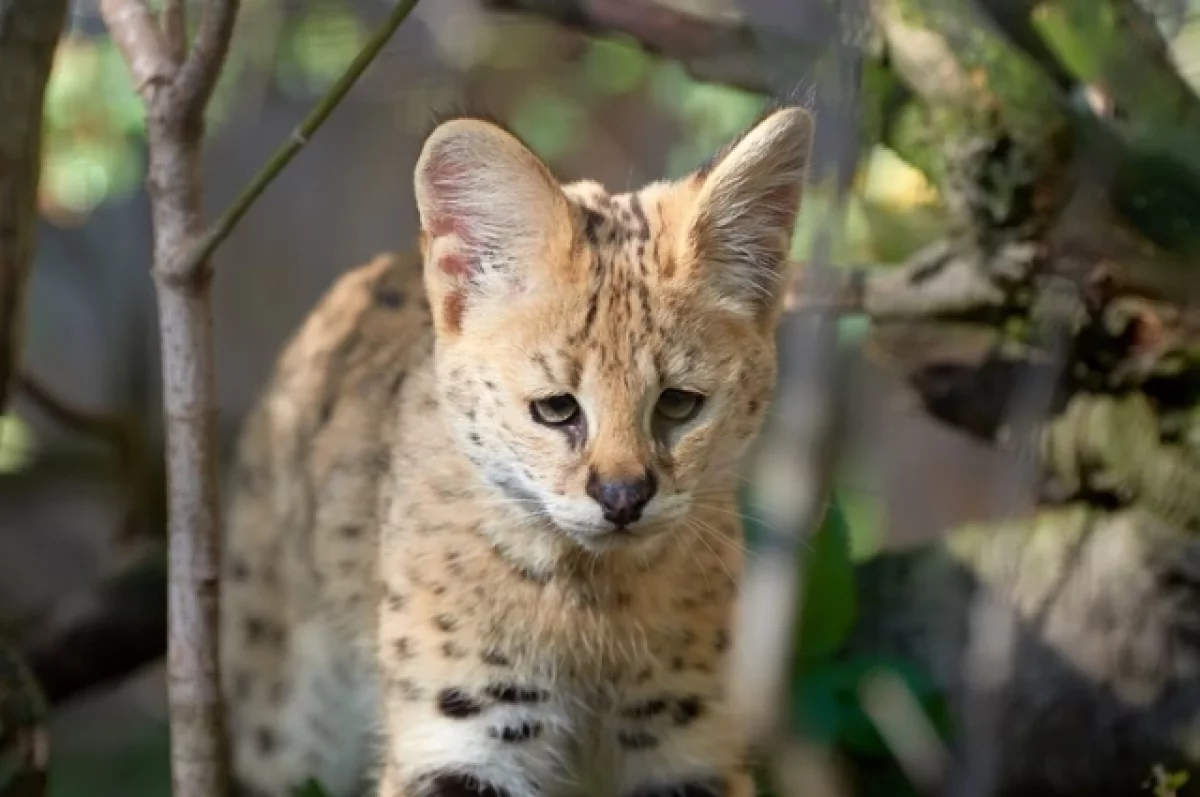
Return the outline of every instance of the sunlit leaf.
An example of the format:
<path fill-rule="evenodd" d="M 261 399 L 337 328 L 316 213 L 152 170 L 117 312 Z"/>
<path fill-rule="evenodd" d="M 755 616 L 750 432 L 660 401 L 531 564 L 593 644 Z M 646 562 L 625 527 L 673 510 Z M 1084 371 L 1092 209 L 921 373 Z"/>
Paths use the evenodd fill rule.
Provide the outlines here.
<path fill-rule="evenodd" d="M 36 436 L 32 429 L 18 416 L 14 414 L 0 415 L 0 473 L 11 473 L 18 472 L 28 464 L 36 452 Z"/>

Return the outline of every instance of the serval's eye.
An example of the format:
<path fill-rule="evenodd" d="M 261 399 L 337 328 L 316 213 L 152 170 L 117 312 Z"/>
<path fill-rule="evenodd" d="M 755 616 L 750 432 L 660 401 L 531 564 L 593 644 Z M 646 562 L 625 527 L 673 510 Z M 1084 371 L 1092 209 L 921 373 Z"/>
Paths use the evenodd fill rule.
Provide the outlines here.
<path fill-rule="evenodd" d="M 677 389 L 667 389 L 660 395 L 655 410 L 658 415 L 667 420 L 677 423 L 682 423 L 693 419 L 699 412 L 703 405 L 704 397 L 700 394 L 694 392 Z"/>
<path fill-rule="evenodd" d="M 533 401 L 530 406 L 533 419 L 539 423 L 549 426 L 560 426 L 568 424 L 578 416 L 580 408 L 574 397 L 568 394 L 561 394 Z"/>

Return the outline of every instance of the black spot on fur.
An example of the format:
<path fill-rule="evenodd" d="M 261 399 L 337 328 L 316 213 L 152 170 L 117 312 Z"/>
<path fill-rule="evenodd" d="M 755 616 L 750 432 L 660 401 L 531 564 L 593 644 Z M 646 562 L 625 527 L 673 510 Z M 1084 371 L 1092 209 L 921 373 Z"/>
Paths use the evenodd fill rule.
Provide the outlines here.
<path fill-rule="evenodd" d="M 456 660 L 460 660 L 464 658 L 468 655 L 468 651 L 463 647 L 452 641 L 448 641 L 442 644 L 443 655 L 448 658 Z"/>
<path fill-rule="evenodd" d="M 681 726 L 689 724 L 702 715 L 705 709 L 703 702 L 698 696 L 692 695 L 680 699 L 676 704 L 672 713 L 675 724 Z"/>
<path fill-rule="evenodd" d="M 729 647 L 729 633 L 724 629 L 720 629 L 715 633 L 714 648 L 719 653 L 726 651 Z"/>
<path fill-rule="evenodd" d="M 454 630 L 458 625 L 458 620 L 452 615 L 443 613 L 435 616 L 433 620 L 435 627 L 440 631 L 448 633 Z"/>
<path fill-rule="evenodd" d="M 448 688 L 440 691 L 437 697 L 438 710 L 445 716 L 452 719 L 464 719 L 476 716 L 482 712 L 483 704 L 459 689 Z"/>
<path fill-rule="evenodd" d="M 491 738 L 498 739 L 505 742 L 522 742 L 534 739 L 541 735 L 543 728 L 542 724 L 537 722 L 527 722 L 517 726 L 507 726 L 500 728 L 489 728 L 488 733 Z"/>
<path fill-rule="evenodd" d="M 466 773 L 445 771 L 432 773 L 419 778 L 410 789 L 406 789 L 402 794 L 418 797 L 513 797 L 509 792 Z"/>
<path fill-rule="evenodd" d="M 662 699 L 652 699 L 643 702 L 625 707 L 621 712 L 621 716 L 628 719 L 645 719 L 663 713 L 667 710 L 668 706 L 667 702 Z"/>
<path fill-rule="evenodd" d="M 284 637 L 284 631 L 282 627 L 261 617 L 249 616 L 245 621 L 245 635 L 247 644 L 254 644 L 263 643 L 274 646 L 282 645 Z"/>
<path fill-rule="evenodd" d="M 361 526 L 355 525 L 342 525 L 338 531 L 339 535 L 346 539 L 358 539 L 362 534 L 363 530 Z"/>
<path fill-rule="evenodd" d="M 412 646 L 411 641 L 406 637 L 402 637 L 393 642 L 394 651 L 397 659 L 402 661 L 410 659 L 413 655 Z"/>
<path fill-rule="evenodd" d="M 512 704 L 521 704 L 538 703 L 548 698 L 548 693 L 541 689 L 530 687 L 524 687 L 509 683 L 496 683 L 488 686 L 485 690 L 485 695 L 498 702 Z"/>

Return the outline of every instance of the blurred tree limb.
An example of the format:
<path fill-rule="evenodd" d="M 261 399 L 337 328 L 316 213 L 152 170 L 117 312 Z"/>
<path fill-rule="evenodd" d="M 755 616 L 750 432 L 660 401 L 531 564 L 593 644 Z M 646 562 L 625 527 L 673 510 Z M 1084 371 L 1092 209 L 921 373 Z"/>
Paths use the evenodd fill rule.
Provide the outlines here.
<path fill-rule="evenodd" d="M 19 635 L 21 650 L 47 701 L 52 705 L 61 704 L 91 689 L 125 677 L 160 658 L 166 651 L 167 629 L 167 563 L 165 552 L 157 545 L 149 548 L 97 583 L 63 595 L 44 613 L 23 624 L 26 630 Z"/>
<path fill-rule="evenodd" d="M 41 152 L 44 95 L 56 47 L 66 16 L 67 0 L 0 0 L 0 416 L 7 410 L 9 394 L 19 362 L 24 293 L 33 262 Z M 43 699 L 21 656 L 9 642 L 0 635 L 0 765 L 9 759 L 11 778 L 0 782 L 0 792 L 13 797 L 39 797 L 45 793 L 48 739 L 42 724 L 44 712 Z"/>
<path fill-rule="evenodd" d="M 23 318 L 21 304 L 32 263 L 37 220 L 37 194 L 41 155 L 43 99 L 52 64 L 54 51 L 65 20 L 67 0 L 0 0 L 0 414 L 4 411 L 19 355 L 20 328 Z"/>

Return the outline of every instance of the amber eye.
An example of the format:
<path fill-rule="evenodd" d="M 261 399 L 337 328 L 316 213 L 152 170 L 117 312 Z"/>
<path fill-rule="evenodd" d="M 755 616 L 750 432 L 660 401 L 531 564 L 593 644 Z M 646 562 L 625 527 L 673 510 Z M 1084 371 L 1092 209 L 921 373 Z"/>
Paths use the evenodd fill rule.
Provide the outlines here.
<path fill-rule="evenodd" d="M 656 405 L 656 412 L 665 419 L 675 422 L 685 422 L 695 417 L 703 405 L 704 397 L 694 392 L 676 389 L 667 389 L 661 394 Z"/>
<path fill-rule="evenodd" d="M 576 418 L 579 412 L 579 406 L 574 397 L 568 394 L 562 394 L 534 401 L 530 405 L 532 415 L 535 421 L 550 426 L 561 426 L 569 423 Z"/>

